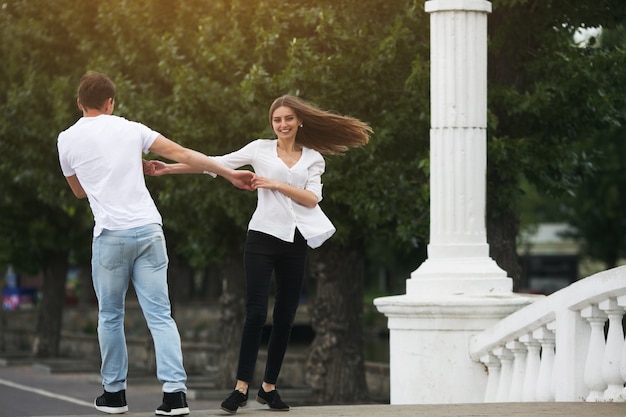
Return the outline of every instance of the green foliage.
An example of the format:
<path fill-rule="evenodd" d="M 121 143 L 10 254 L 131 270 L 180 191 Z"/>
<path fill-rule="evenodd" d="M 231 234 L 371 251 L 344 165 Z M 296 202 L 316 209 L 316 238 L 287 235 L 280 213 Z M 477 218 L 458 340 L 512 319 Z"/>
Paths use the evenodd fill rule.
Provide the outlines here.
<path fill-rule="evenodd" d="M 0 171 L 3 193 L 0 202 L 0 265 L 19 255 L 35 268 L 46 256 L 28 260 L 27 254 L 65 249 L 85 259 L 92 220 L 86 202 L 75 200 L 60 173 L 55 147 L 57 134 L 81 116 L 75 105 L 75 90 L 80 75 L 89 69 L 108 73 L 117 83 L 116 114 L 148 124 L 177 142 L 208 154 L 225 154 L 259 137 L 271 138 L 267 109 L 273 98 L 286 93 L 297 94 L 321 107 L 360 118 L 371 124 L 375 132 L 369 145 L 340 157 L 327 158 L 323 206 L 338 228 L 335 240 L 345 245 L 361 237 L 367 241 L 372 259 L 396 258 L 401 260 L 428 239 L 429 48 L 428 18 L 420 1 L 348 0 L 293 2 L 222 0 L 76 2 L 72 0 L 8 0 L 0 8 L 0 51 L 4 60 L 0 72 Z M 503 0 L 495 3 L 489 19 L 489 97 L 488 186 L 490 215 L 517 210 L 523 178 L 538 191 L 555 196 L 572 194 L 598 163 L 594 145 L 584 146 L 586 138 L 605 139 L 598 132 L 617 132 L 623 126 L 625 89 L 623 29 L 626 7 L 622 0 L 576 1 Z M 227 253 L 241 250 L 245 229 L 255 203 L 254 194 L 238 191 L 225 181 L 204 176 L 148 178 L 149 187 L 163 215 L 170 248 L 196 268 L 218 261 Z M 571 38 L 578 28 L 601 26 L 608 30 L 595 48 L 576 48 Z"/>
<path fill-rule="evenodd" d="M 626 85 L 618 73 L 622 59 L 613 51 L 591 51 L 573 44 L 573 32 L 580 27 L 609 26 L 626 15 L 626 6 L 621 2 L 606 0 L 592 6 L 585 2 L 524 2 L 506 1 L 496 3 L 490 23 L 490 72 L 489 77 L 490 137 L 488 155 L 490 178 L 498 178 L 499 182 L 491 183 L 492 191 L 502 195 L 493 211 L 515 208 L 520 195 L 515 192 L 515 186 L 523 176 L 534 186 L 546 193 L 554 195 L 570 193 L 590 171 L 592 165 L 591 154 L 575 145 L 588 135 L 600 129 L 621 124 L 623 119 L 623 89 Z"/>
<path fill-rule="evenodd" d="M 24 201 L 8 197 L 2 206 L 10 229 L 14 223 L 7 219 L 25 217 L 19 231 L 7 246 L 23 235 L 24 246 L 43 245 L 46 240 L 32 242 L 27 205 L 35 202 L 50 220 L 60 215 L 65 221 L 47 223 L 48 233 L 75 252 L 89 244 L 70 239 L 73 232 L 82 237 L 93 226 L 85 201 L 75 201 L 61 175 L 56 154 L 56 135 L 80 116 L 75 105 L 75 91 L 79 76 L 89 69 L 108 73 L 117 84 L 116 114 L 147 124 L 175 141 L 208 154 L 225 154 L 258 137 L 271 138 L 267 110 L 274 97 L 290 92 L 326 108 L 369 121 L 376 133 L 369 145 L 344 157 L 328 159 L 323 206 L 338 227 L 337 239 L 347 245 L 352 238 L 364 236 L 373 241 L 384 239 L 399 248 L 426 234 L 428 125 L 427 20 L 421 4 L 411 1 L 354 0 L 282 3 L 244 0 L 134 2 L 122 0 L 77 3 L 71 0 L 12 0 L 3 3 L 1 18 L 3 65 L 2 73 L 3 115 L 0 126 L 3 188 L 25 192 Z M 238 191 L 221 179 L 202 176 L 148 178 L 148 185 L 163 215 L 170 248 L 195 268 L 220 260 L 227 253 L 241 250 L 248 220 L 255 206 L 255 194 Z"/>
<path fill-rule="evenodd" d="M 626 180 L 626 147 L 625 142 L 626 130 L 621 127 L 609 131 L 605 130 L 593 138 L 594 142 L 602 142 L 602 149 L 597 159 L 596 172 L 575 189 L 575 193 L 567 199 L 567 203 L 560 206 L 565 218 L 577 231 L 572 235 L 585 243 L 585 253 L 593 258 L 602 261 L 608 268 L 617 266 L 619 258 L 626 256 L 626 218 L 623 213 L 626 202 L 626 194 L 622 188 Z"/>
<path fill-rule="evenodd" d="M 76 67 L 81 67 L 80 53 L 70 46 L 76 41 L 71 32 L 72 26 L 67 11 L 71 2 L 52 2 L 46 9 L 38 2 L 14 1 L 3 3 L 0 13 L 0 52 L 4 60 L 0 72 L 0 153 L 4 156 L 0 161 L 0 174 L 3 192 L 0 197 L 0 263 L 11 263 L 25 271 L 38 271 L 51 259 L 74 249 L 77 254 L 82 252 L 75 247 L 77 241 L 85 237 L 87 217 L 85 207 L 69 197 L 71 193 L 60 172 L 56 149 L 56 136 L 75 117 L 73 96 Z M 84 7 L 78 5 L 76 12 L 80 13 Z"/>
<path fill-rule="evenodd" d="M 491 214 L 509 211 L 534 210 L 537 216 L 523 215 L 525 221 L 567 221 L 579 229 L 578 237 L 586 240 L 586 253 L 611 265 L 618 253 L 624 254 L 623 229 L 622 223 L 614 214 L 622 199 L 615 191 L 621 189 L 622 176 L 615 173 L 618 168 L 616 156 L 624 154 L 618 138 L 624 137 L 626 78 L 623 71 L 625 60 L 623 25 L 626 18 L 626 2 L 612 0 L 603 0 L 596 2 L 572 1 L 503 1 L 494 4 L 494 12 L 490 19 L 490 91 L 489 192 L 493 203 L 489 208 Z M 584 46 L 574 44 L 574 33 L 581 28 L 596 28 L 602 26 L 602 37 Z M 530 194 L 523 196 L 524 190 L 530 190 Z"/>

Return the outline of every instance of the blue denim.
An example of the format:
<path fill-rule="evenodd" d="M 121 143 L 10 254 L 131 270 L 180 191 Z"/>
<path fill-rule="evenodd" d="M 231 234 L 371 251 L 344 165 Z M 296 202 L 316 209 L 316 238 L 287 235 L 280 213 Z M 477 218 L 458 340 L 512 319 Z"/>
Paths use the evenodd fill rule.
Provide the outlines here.
<path fill-rule="evenodd" d="M 101 371 L 104 389 L 109 392 L 115 392 L 126 388 L 128 368 L 128 356 L 124 328 L 125 298 L 131 279 L 135 289 L 139 303 L 153 339 L 156 359 L 157 378 L 163 383 L 163 392 L 187 392 L 186 381 L 187 377 L 183 364 L 181 341 L 177 326 L 171 314 L 167 280 L 168 259 L 164 235 L 161 226 L 156 223 L 127 230 L 105 230 L 92 241 L 92 279 L 98 302 L 98 336 L 102 360 Z"/>

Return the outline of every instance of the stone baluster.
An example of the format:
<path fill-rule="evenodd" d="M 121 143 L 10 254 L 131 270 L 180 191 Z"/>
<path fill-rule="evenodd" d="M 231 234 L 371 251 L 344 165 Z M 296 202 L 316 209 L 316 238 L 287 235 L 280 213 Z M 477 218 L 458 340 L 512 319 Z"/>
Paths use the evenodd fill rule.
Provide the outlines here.
<path fill-rule="evenodd" d="M 590 391 L 586 399 L 589 402 L 596 402 L 602 400 L 603 393 L 607 386 L 602 373 L 602 365 L 605 347 L 604 325 L 606 321 L 607 317 L 605 313 L 599 309 L 597 305 L 592 305 L 581 310 L 582 317 L 586 319 L 591 327 L 589 346 L 585 365 L 584 380 L 587 387 Z"/>
<path fill-rule="evenodd" d="M 541 345 L 541 354 L 539 372 L 537 382 L 536 401 L 545 402 L 555 401 L 552 392 L 552 375 L 554 367 L 555 339 L 555 334 L 545 326 L 542 327 L 534 331 L 533 336 Z"/>
<path fill-rule="evenodd" d="M 494 354 L 488 354 L 481 357 L 480 360 L 487 368 L 488 377 L 484 400 L 485 403 L 492 403 L 496 402 L 497 398 L 498 387 L 500 382 L 501 372 L 501 362 Z"/>
<path fill-rule="evenodd" d="M 513 402 L 520 402 L 522 399 L 523 386 L 526 367 L 526 362 L 527 350 L 524 344 L 518 341 L 511 341 L 506 344 L 506 348 L 512 352 L 514 356 L 514 361 L 511 386 L 508 401 Z"/>
<path fill-rule="evenodd" d="M 557 370 L 558 362 L 559 349 L 557 348 L 556 327 L 556 321 L 549 322 L 551 323 L 546 324 L 546 328 L 553 333 L 554 337 L 554 347 L 553 364 L 551 373 L 550 384 L 550 397 L 553 402 L 556 398 L 556 375 Z"/>
<path fill-rule="evenodd" d="M 527 353 L 522 395 L 522 401 L 527 402 L 532 402 L 536 400 L 537 382 L 539 373 L 540 361 L 540 355 L 541 345 L 536 339 L 532 337 L 532 333 L 529 333 L 520 337 L 520 341 L 526 346 Z"/>
<path fill-rule="evenodd" d="M 624 345 L 624 333 L 622 325 L 622 318 L 624 314 L 624 309 L 618 305 L 615 297 L 610 299 L 600 302 L 598 306 L 608 317 L 609 325 L 606 341 L 606 345 L 602 365 L 602 374 L 604 379 L 608 386 L 603 395 L 604 401 L 614 401 L 621 393 L 624 387 L 625 381 L 620 372 L 620 358 Z"/>
<path fill-rule="evenodd" d="M 495 348 L 493 354 L 500 360 L 501 368 L 500 380 L 498 386 L 496 398 L 496 402 L 508 402 L 513 372 L 513 365 L 514 355 L 506 347 Z"/>
<path fill-rule="evenodd" d="M 620 372 L 622 379 L 626 380 L 626 339 L 623 345 L 621 354 L 620 359 Z M 615 401 L 622 402 L 626 402 L 626 386 L 621 392 L 615 399 Z M 617 298 L 617 304 L 621 307 L 626 309 L 626 294 Z"/>

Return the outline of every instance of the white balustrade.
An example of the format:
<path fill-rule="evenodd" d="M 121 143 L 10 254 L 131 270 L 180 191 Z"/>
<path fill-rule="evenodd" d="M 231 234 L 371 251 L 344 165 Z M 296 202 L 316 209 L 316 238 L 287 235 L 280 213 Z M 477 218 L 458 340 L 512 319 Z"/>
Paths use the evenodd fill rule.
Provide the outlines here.
<path fill-rule="evenodd" d="M 487 386 L 484 399 L 484 403 L 491 403 L 496 402 L 501 373 L 501 362 L 494 354 L 488 354 L 481 357 L 480 361 L 486 366 L 488 374 Z"/>
<path fill-rule="evenodd" d="M 608 401 L 626 402 L 626 344 L 622 321 L 626 310 L 626 265 L 605 271 L 579 281 L 549 296 L 542 298 L 506 317 L 470 339 L 470 356 L 485 365 L 489 374 L 484 401 L 488 402 L 519 401 L 585 401 L 589 402 Z"/>
<path fill-rule="evenodd" d="M 622 348 L 622 352 L 620 358 L 620 372 L 622 379 L 626 380 L 626 338 Z M 622 296 L 616 297 L 617 304 L 621 307 L 626 309 L 626 295 Z M 619 394 L 614 400 L 622 402 L 626 401 L 626 386 L 622 391 L 620 395 Z"/>
<path fill-rule="evenodd" d="M 547 324 L 546 327 L 555 337 L 554 338 L 553 350 L 554 354 L 552 356 L 552 364 L 550 372 L 550 383 L 549 388 L 550 392 L 548 397 L 554 402 L 556 388 L 557 384 L 557 379 L 555 376 L 558 370 L 558 359 L 557 357 L 559 353 L 555 348 L 556 346 L 556 322 L 554 321 Z"/>
<path fill-rule="evenodd" d="M 622 318 L 624 313 L 624 309 L 618 305 L 616 298 L 611 298 L 598 304 L 599 308 L 608 316 L 609 322 L 609 326 L 606 339 L 606 344 L 602 366 L 602 372 L 603 378 L 608 386 L 604 392 L 603 397 L 605 401 L 614 401 L 621 393 L 624 387 L 624 379 L 621 374 L 620 369 L 621 356 L 624 345 L 624 333 L 622 325 Z"/>
<path fill-rule="evenodd" d="M 526 367 L 523 384 L 522 401 L 527 402 L 532 402 L 536 400 L 537 382 L 539 376 L 541 344 L 532 336 L 532 332 L 520 337 L 520 341 L 525 344 L 527 350 Z"/>
<path fill-rule="evenodd" d="M 507 343 L 506 344 L 506 348 L 512 352 L 514 356 L 513 373 L 508 401 L 513 402 L 520 402 L 522 399 L 522 395 L 526 363 L 527 350 L 524 344 L 518 341 L 512 341 Z"/>
<path fill-rule="evenodd" d="M 509 401 L 509 396 L 513 371 L 513 367 L 514 355 L 505 347 L 495 348 L 493 353 L 499 360 L 501 364 L 501 370 L 496 399 L 496 402 L 505 402 Z"/>
<path fill-rule="evenodd" d="M 541 343 L 541 353 L 539 373 L 537 384 L 536 399 L 541 402 L 554 401 L 552 394 L 552 377 L 554 366 L 554 359 L 555 337 L 553 332 L 549 330 L 546 326 L 543 326 L 533 332 L 533 337 Z"/>
<path fill-rule="evenodd" d="M 585 368 L 585 382 L 590 391 L 586 401 L 597 401 L 602 400 L 603 393 L 607 386 L 602 374 L 602 361 L 605 349 L 604 328 L 604 324 L 607 318 L 605 314 L 596 305 L 592 305 L 581 310 L 581 314 L 589 323 L 591 327 L 591 334 L 589 342 L 589 348 Z"/>

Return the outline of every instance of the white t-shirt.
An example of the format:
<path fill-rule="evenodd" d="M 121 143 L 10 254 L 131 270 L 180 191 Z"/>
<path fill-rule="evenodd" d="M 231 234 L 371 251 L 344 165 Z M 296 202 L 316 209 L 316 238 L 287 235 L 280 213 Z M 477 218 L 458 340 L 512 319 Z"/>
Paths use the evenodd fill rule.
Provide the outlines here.
<path fill-rule="evenodd" d="M 116 230 L 123 230 L 155 223 L 162 224 L 162 218 L 146 186 L 142 163 L 142 152 L 147 153 L 159 133 L 142 124 L 111 115 L 100 115 L 95 117 L 82 117 L 72 126 L 59 134 L 57 143 L 61 168 L 66 177 L 76 175 L 88 198 L 95 219 L 94 236 L 99 236 L 103 229 Z"/>
<path fill-rule="evenodd" d="M 336 229 L 318 205 L 310 208 L 295 202 L 290 198 L 280 192 L 267 189 L 258 189 L 258 198 L 257 207 L 248 225 L 248 229 L 262 232 L 288 242 L 293 242 L 296 226 L 307 242 L 311 248 L 317 248 L 333 235 Z M 251 165 L 257 175 L 280 181 L 301 189 L 309 190 L 317 196 L 318 202 L 322 200 L 322 189 L 321 176 L 325 169 L 325 161 L 321 154 L 314 150 L 304 147 L 300 158 L 296 164 L 290 168 L 278 157 L 277 148 L 277 140 L 259 139 L 248 144 L 239 150 L 226 155 L 213 157 L 218 163 L 234 169 L 247 165 Z"/>

